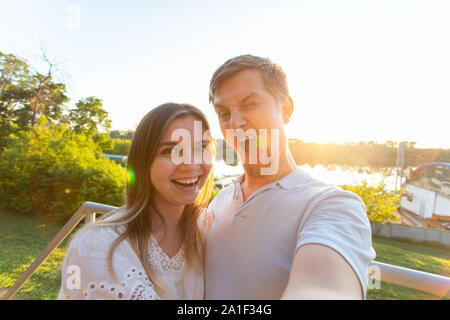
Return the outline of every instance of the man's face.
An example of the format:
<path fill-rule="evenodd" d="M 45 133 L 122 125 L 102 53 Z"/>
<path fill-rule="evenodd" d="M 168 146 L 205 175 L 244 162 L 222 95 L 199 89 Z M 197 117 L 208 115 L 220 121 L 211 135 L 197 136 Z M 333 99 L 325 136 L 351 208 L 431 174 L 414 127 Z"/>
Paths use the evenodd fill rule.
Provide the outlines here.
<path fill-rule="evenodd" d="M 221 83 L 215 92 L 213 104 L 218 117 L 222 133 L 230 146 L 237 151 L 243 163 L 244 168 L 249 175 L 256 176 L 260 176 L 260 168 L 268 164 L 261 160 L 260 152 L 261 148 L 266 153 L 268 157 L 278 157 L 283 147 L 283 141 L 286 140 L 283 127 L 285 120 L 289 118 L 286 114 L 286 110 L 278 100 L 267 89 L 260 71 L 253 69 L 247 69 L 239 72 Z M 234 133 L 239 129 L 248 132 L 256 132 L 257 136 L 256 141 L 252 140 L 254 136 L 247 139 L 234 135 L 230 135 L 228 131 L 232 129 Z M 256 153 L 251 153 L 252 147 L 256 145 L 258 150 L 256 164 L 252 156 Z M 277 154 L 270 154 L 275 150 Z M 278 135 L 273 134 L 276 131 Z M 263 132 L 267 133 L 266 137 Z M 249 137 L 248 133 L 245 137 Z"/>

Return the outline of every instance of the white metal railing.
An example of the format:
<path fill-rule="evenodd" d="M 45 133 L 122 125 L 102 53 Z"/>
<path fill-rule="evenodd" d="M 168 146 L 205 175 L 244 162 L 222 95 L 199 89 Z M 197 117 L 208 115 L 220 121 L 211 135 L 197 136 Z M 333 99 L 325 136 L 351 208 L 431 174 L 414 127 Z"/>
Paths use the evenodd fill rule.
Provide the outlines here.
<path fill-rule="evenodd" d="M 373 261 L 371 264 L 372 269 L 374 267 L 379 270 L 379 280 L 424 291 L 438 296 L 443 297 L 449 294 L 450 286 L 450 278 L 443 276 L 433 274 Z M 84 218 L 86 224 L 94 222 L 96 213 L 103 214 L 118 208 L 113 206 L 92 202 L 85 202 L 75 213 L 48 244 L 41 254 L 29 267 L 6 293 L 1 299 L 6 300 L 11 299 L 14 295 L 33 274 L 36 270 L 80 222 Z"/>
<path fill-rule="evenodd" d="M 95 221 L 95 214 L 97 213 L 104 214 L 117 208 L 115 207 L 93 202 L 85 202 L 73 215 L 68 221 L 48 244 L 41 254 L 39 256 L 28 268 L 7 292 L 2 298 L 2 300 L 10 300 L 14 295 L 22 286 L 34 273 L 36 270 L 61 243 L 80 222 L 84 217 L 86 225 L 87 224 Z"/>

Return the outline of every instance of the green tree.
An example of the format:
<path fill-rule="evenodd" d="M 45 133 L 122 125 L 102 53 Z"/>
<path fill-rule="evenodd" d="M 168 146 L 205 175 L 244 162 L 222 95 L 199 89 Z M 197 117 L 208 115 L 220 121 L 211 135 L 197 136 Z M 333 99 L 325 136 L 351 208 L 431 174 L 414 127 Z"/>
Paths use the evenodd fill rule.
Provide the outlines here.
<path fill-rule="evenodd" d="M 103 130 L 109 130 L 111 126 L 111 121 L 108 117 L 108 113 L 103 107 L 102 100 L 96 97 L 90 97 L 82 99 L 77 102 L 75 108 L 69 111 L 69 120 L 73 129 L 77 133 L 85 133 L 92 136 L 99 133 Z"/>
<path fill-rule="evenodd" d="M 3 150 L 5 146 L 6 137 L 16 130 L 26 130 L 30 127 L 34 127 L 41 116 L 45 116 L 50 124 L 60 122 L 63 118 L 63 114 L 65 110 L 65 104 L 69 99 L 66 95 L 66 88 L 65 84 L 53 81 L 54 74 L 57 70 L 52 62 L 48 59 L 44 52 L 42 57 L 45 62 L 47 62 L 48 68 L 45 73 L 41 73 L 33 69 L 26 61 L 11 54 L 5 54 L 0 51 L 0 149 Z"/>
<path fill-rule="evenodd" d="M 5 54 L 0 51 L 0 152 L 6 147 L 6 137 L 18 128 L 14 124 L 17 110 L 30 98 L 29 84 L 31 75 L 27 62 L 11 54 Z"/>
<path fill-rule="evenodd" d="M 28 64 L 23 60 L 11 54 L 5 54 L 0 51 L 0 122 L 7 122 L 12 120 L 14 116 L 14 111 L 18 105 L 29 99 L 30 95 L 27 87 L 31 77 Z"/>
<path fill-rule="evenodd" d="M 132 131 L 134 130 L 128 130 L 124 131 L 118 130 L 111 130 L 110 133 L 111 138 L 114 139 L 122 139 L 131 140 L 134 132 Z"/>

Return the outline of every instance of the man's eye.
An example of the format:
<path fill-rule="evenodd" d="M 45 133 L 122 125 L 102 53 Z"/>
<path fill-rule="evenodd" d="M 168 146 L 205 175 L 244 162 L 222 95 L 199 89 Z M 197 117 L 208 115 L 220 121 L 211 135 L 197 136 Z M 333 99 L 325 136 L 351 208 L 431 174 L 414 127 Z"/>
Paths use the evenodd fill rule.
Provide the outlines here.
<path fill-rule="evenodd" d="M 219 114 L 219 118 L 221 119 L 225 119 L 229 116 L 229 112 L 220 112 Z"/>
<path fill-rule="evenodd" d="M 248 103 L 244 105 L 243 108 L 250 108 L 255 106 L 257 104 L 255 103 Z"/>

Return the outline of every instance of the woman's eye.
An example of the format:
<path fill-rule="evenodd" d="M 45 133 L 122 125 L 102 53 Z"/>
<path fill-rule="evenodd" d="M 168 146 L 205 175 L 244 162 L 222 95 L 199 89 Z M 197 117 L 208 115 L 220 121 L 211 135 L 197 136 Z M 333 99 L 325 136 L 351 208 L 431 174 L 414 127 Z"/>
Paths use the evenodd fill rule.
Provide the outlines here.
<path fill-rule="evenodd" d="M 204 153 L 206 151 L 211 151 L 210 145 L 205 145 L 207 146 L 202 146 L 202 153 Z"/>
<path fill-rule="evenodd" d="M 173 150 L 173 148 L 165 148 L 167 149 L 163 149 L 161 153 L 162 154 L 171 154 Z"/>
<path fill-rule="evenodd" d="M 194 150 L 194 152 L 198 151 L 202 151 L 206 150 L 210 148 L 210 144 L 206 144 L 208 145 L 203 145 L 195 147 L 194 148 L 193 152 Z"/>

